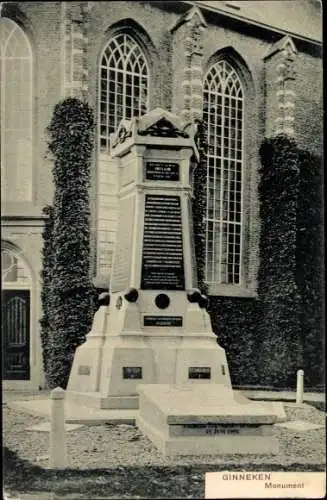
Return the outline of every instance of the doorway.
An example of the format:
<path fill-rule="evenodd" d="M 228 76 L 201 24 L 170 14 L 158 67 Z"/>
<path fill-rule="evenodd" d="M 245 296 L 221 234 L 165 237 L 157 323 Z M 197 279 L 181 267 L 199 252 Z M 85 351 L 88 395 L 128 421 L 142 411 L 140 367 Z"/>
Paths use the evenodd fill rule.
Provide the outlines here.
<path fill-rule="evenodd" d="M 31 375 L 31 275 L 28 267 L 18 251 L 8 246 L 2 245 L 1 251 L 2 271 L 2 312 L 1 316 L 2 338 L 2 381 L 30 381 Z"/>
<path fill-rule="evenodd" d="M 3 345 L 3 369 L 2 380 L 30 380 L 30 365 L 29 361 L 30 355 L 30 290 L 2 290 L 2 323 Z"/>

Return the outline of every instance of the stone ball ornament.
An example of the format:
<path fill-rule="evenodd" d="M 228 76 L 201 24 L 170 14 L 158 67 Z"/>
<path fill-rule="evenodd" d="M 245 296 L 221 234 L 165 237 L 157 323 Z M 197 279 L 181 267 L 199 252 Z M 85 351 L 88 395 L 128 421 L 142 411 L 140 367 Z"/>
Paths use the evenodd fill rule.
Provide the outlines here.
<path fill-rule="evenodd" d="M 195 288 L 190 290 L 187 292 L 187 297 L 189 302 L 191 303 L 195 303 L 199 302 L 201 297 L 201 293 L 199 289 Z"/>
<path fill-rule="evenodd" d="M 164 309 L 168 307 L 170 303 L 170 299 L 169 296 L 163 293 L 159 294 L 155 297 L 155 302 L 156 306 L 160 309 Z"/>
<path fill-rule="evenodd" d="M 139 294 L 137 290 L 138 289 L 133 288 L 129 288 L 124 294 L 124 298 L 129 302 L 133 302 L 132 303 L 137 301 Z"/>
<path fill-rule="evenodd" d="M 199 302 L 199 307 L 203 309 L 207 308 L 209 303 L 209 298 L 205 295 L 202 294 L 200 297 Z"/>
<path fill-rule="evenodd" d="M 110 302 L 110 294 L 107 292 L 102 292 L 98 297 L 98 303 L 99 307 L 104 306 L 109 306 Z"/>

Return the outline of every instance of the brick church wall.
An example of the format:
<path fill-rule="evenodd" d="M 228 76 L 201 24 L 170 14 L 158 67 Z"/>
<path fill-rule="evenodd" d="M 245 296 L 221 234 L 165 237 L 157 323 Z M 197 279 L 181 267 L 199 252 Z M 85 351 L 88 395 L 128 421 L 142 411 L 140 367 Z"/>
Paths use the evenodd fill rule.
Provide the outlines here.
<path fill-rule="evenodd" d="M 297 59 L 298 76 L 294 85 L 296 96 L 295 117 L 296 139 L 300 148 L 307 149 L 315 154 L 322 155 L 323 147 L 323 137 L 322 133 L 323 121 L 323 75 L 322 58 L 308 54 L 309 53 L 298 52 Z"/>

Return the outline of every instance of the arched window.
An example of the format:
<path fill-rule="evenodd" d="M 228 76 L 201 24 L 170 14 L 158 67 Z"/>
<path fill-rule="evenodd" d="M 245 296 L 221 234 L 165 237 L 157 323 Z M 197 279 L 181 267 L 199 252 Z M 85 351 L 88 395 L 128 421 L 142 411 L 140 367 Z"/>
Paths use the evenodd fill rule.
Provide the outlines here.
<path fill-rule="evenodd" d="M 30 272 L 26 264 L 17 251 L 14 251 L 9 247 L 2 245 L 1 252 L 1 261 L 2 283 L 4 287 L 11 285 L 17 287 L 28 285 L 29 286 L 31 282 L 31 277 Z"/>
<path fill-rule="evenodd" d="M 204 120 L 207 126 L 208 140 L 209 144 L 207 170 L 206 236 L 206 280 L 208 284 L 219 284 L 240 285 L 242 273 L 242 227 L 243 223 L 242 208 L 243 159 L 244 107 L 244 94 L 242 84 L 237 72 L 228 61 L 222 59 L 211 66 L 206 74 L 204 84 Z"/>
<path fill-rule="evenodd" d="M 32 197 L 32 54 L 30 42 L 22 29 L 14 22 L 7 18 L 0 18 L 1 73 L 1 136 L 2 196 L 4 201 L 31 201 Z"/>
<path fill-rule="evenodd" d="M 100 144 L 100 148 L 109 151 L 109 135 L 114 132 L 122 119 L 129 119 L 135 116 L 140 116 L 146 113 L 148 108 L 149 80 L 149 68 L 145 57 L 138 43 L 127 33 L 121 33 L 112 37 L 103 51 L 100 61 L 99 104 Z"/>

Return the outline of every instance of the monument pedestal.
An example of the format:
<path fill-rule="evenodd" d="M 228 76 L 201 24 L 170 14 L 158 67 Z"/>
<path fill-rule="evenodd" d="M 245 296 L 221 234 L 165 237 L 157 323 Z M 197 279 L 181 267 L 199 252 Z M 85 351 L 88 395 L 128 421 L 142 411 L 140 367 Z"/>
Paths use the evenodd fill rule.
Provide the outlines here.
<path fill-rule="evenodd" d="M 93 327 L 86 340 L 76 351 L 67 389 L 67 397 L 83 404 L 104 409 L 138 409 L 138 395 L 137 388 L 138 384 L 183 384 L 187 382 L 195 384 L 204 380 L 230 387 L 231 383 L 224 349 L 217 344 L 217 338 L 212 331 L 209 315 L 203 307 L 206 298 L 196 289 L 197 283 L 194 259 L 194 248 L 191 219 L 192 179 L 194 166 L 198 153 L 194 140 L 194 125 L 185 126 L 178 117 L 159 108 L 140 118 L 121 122 L 116 133 L 111 136 L 111 155 L 117 158 L 119 210 L 116 241 L 110 284 L 110 305 L 101 307 L 95 316 Z"/>
<path fill-rule="evenodd" d="M 77 349 L 69 380 L 67 398 L 88 406 L 104 409 L 138 409 L 138 395 L 137 388 L 138 384 L 177 384 L 211 382 L 230 388 L 231 384 L 225 352 L 217 343 L 217 337 L 207 328 L 210 321 L 208 313 L 197 305 L 189 303 L 184 292 L 175 292 L 175 304 L 168 305 L 164 314 L 148 315 L 152 298 L 156 298 L 157 292 L 139 296 L 137 303 L 131 303 L 126 300 L 119 300 L 121 294 L 112 294 L 111 304 L 120 303 L 119 307 L 102 306 L 96 313 L 91 331 L 87 336 L 86 342 Z M 179 318 L 185 319 L 180 325 Z"/>
<path fill-rule="evenodd" d="M 227 387 L 216 384 L 203 383 L 196 385 L 142 385 L 138 386 L 140 410 L 136 420 L 137 426 L 142 430 L 165 456 L 184 455 L 239 454 L 278 454 L 278 441 L 274 435 L 273 426 L 277 419 L 275 415 L 257 402 L 251 402 L 246 398 Z"/>

